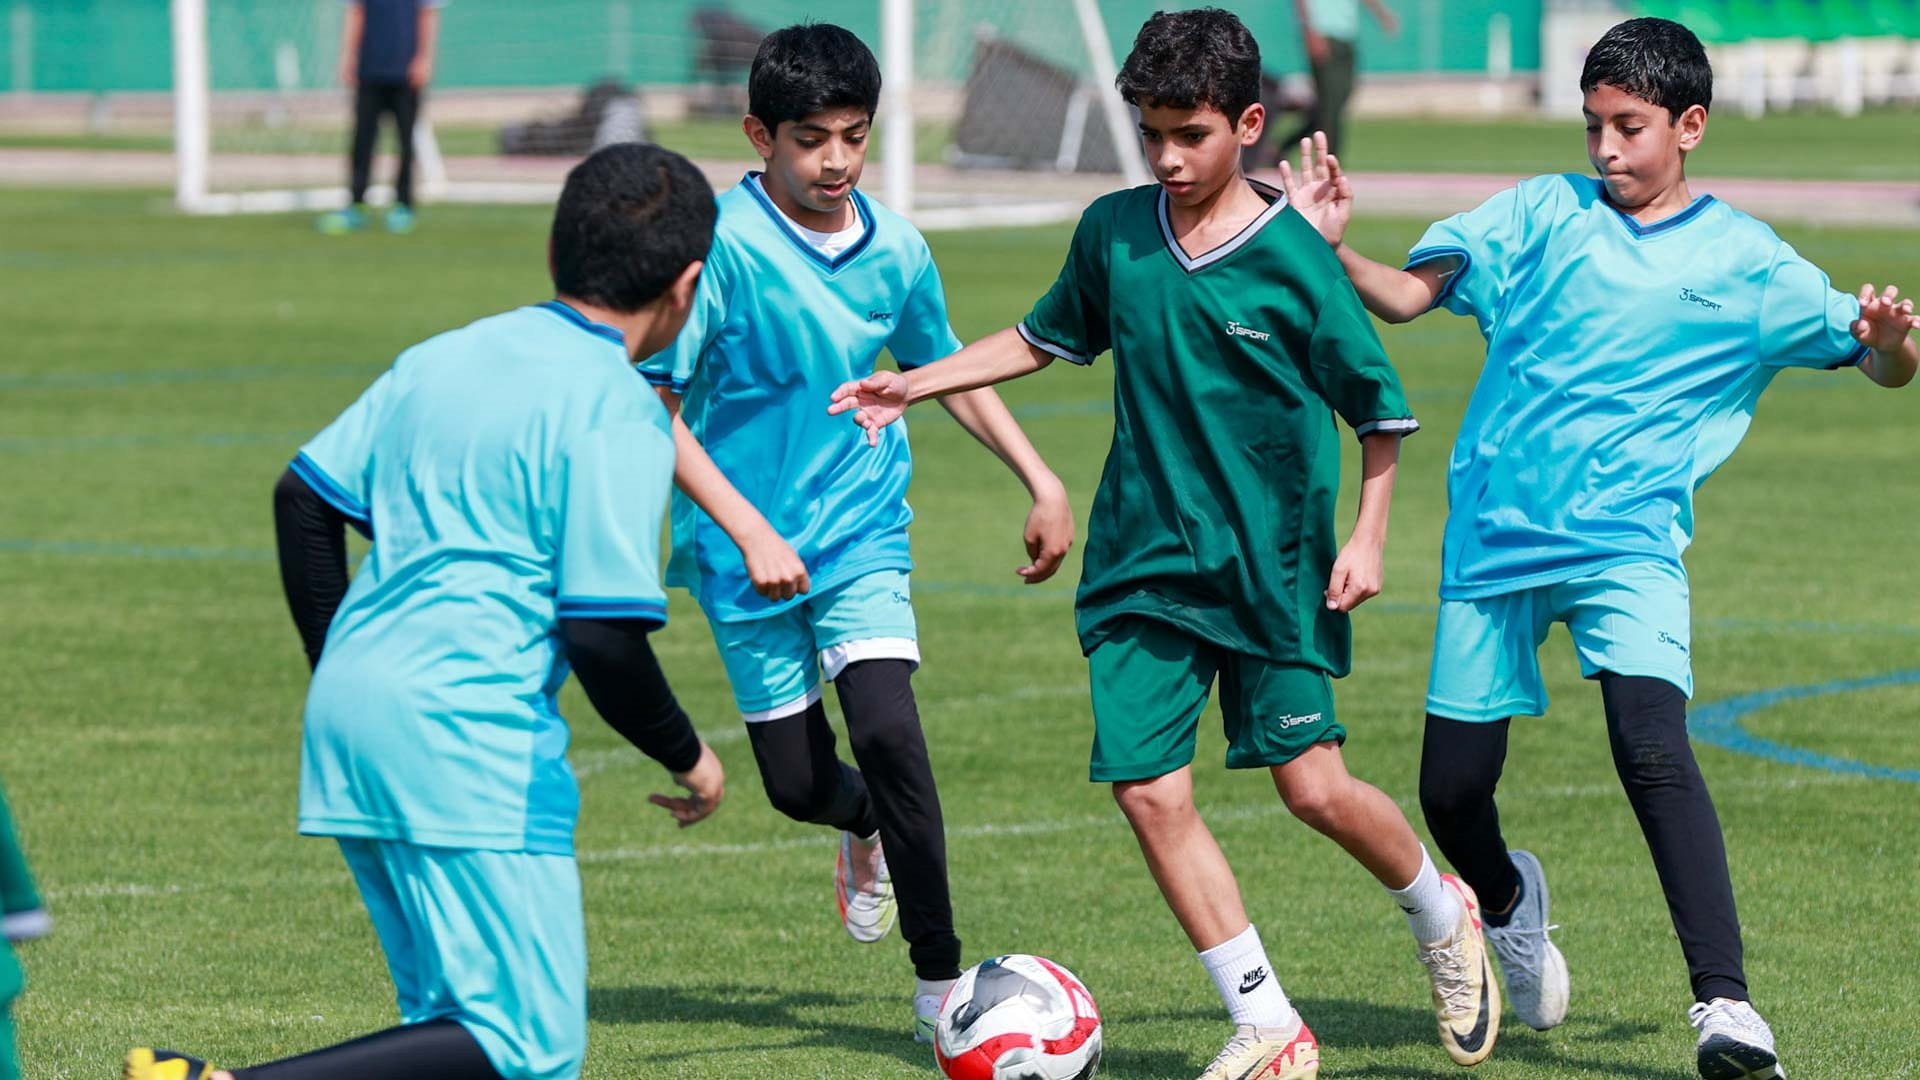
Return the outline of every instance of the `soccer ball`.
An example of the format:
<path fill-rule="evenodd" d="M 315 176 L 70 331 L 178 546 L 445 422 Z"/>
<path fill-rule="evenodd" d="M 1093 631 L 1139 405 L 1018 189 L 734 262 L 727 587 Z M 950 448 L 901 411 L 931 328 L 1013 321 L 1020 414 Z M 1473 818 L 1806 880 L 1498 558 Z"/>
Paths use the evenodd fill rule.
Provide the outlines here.
<path fill-rule="evenodd" d="M 1101 1021 L 1094 1000 L 1080 980 L 1062 966 L 1040 957 L 1015 953 L 989 959 L 964 972 L 943 1001 L 935 1030 L 935 1057 L 942 1074 L 952 1080 L 1090 1080 L 1097 1071 L 1102 1045 Z"/>

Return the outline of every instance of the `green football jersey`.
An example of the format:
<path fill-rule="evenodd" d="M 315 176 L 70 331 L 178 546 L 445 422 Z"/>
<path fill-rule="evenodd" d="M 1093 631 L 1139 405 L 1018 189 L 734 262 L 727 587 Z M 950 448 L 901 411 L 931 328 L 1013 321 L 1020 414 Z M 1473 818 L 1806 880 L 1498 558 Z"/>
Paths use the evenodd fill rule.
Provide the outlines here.
<path fill-rule="evenodd" d="M 1081 365 L 1112 349 L 1115 364 L 1114 433 L 1089 522 L 1076 622 L 1083 650 L 1092 651 L 1115 621 L 1131 615 L 1160 620 L 1230 650 L 1343 675 L 1349 670 L 1351 633 L 1347 614 L 1327 611 L 1323 597 L 1337 552 L 1334 516 L 1342 462 L 1335 413 L 1359 435 L 1377 431 L 1410 433 L 1418 427 L 1367 313 L 1331 249 L 1278 191 L 1255 183 L 1270 207 L 1241 233 L 1211 251 L 1189 255 L 1173 236 L 1166 197 L 1157 185 L 1109 194 L 1084 212 L 1057 282 L 1018 327 L 1029 344 Z"/>

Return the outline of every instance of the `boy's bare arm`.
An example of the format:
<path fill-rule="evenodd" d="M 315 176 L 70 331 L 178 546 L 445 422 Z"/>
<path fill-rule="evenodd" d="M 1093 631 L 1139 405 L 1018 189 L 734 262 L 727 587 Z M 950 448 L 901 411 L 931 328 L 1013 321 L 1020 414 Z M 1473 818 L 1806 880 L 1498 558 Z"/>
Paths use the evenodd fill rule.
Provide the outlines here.
<path fill-rule="evenodd" d="M 339 77 L 342 85 L 351 88 L 357 86 L 359 51 L 364 28 L 364 11 L 360 3 L 348 3 L 344 15 L 342 41 L 339 63 Z"/>
<path fill-rule="evenodd" d="M 1405 323 L 1432 309 L 1454 267 L 1445 260 L 1432 260 L 1404 270 L 1374 261 L 1342 243 L 1336 249 L 1336 254 L 1353 283 L 1356 291 L 1369 312 L 1390 323 Z"/>
<path fill-rule="evenodd" d="M 1279 169 L 1289 203 L 1332 245 L 1367 309 L 1377 316 L 1391 323 L 1404 323 L 1431 309 L 1452 269 L 1449 264 L 1437 261 L 1402 270 L 1373 261 L 1344 244 L 1344 236 L 1353 214 L 1354 200 L 1351 183 L 1334 154 L 1329 153 L 1324 132 L 1315 132 L 1311 138 L 1301 139 L 1299 169 L 1282 160 Z"/>
<path fill-rule="evenodd" d="M 847 382 L 832 392 L 829 414 L 853 413 L 853 419 L 868 430 L 869 444 L 877 444 L 879 429 L 897 420 L 909 405 L 931 398 L 989 386 L 1038 371 L 1051 363 L 1055 355 L 1028 343 L 1017 328 L 1009 328 L 990 335 L 937 362 L 913 370 L 910 374 L 881 371 L 864 379 Z"/>
<path fill-rule="evenodd" d="M 779 601 L 810 592 L 810 580 L 804 562 L 764 516 L 726 478 L 679 414 L 679 397 L 660 387 L 659 394 L 673 415 L 676 457 L 674 477 L 676 485 L 729 536 L 740 550 L 754 590 L 767 599 Z"/>
<path fill-rule="evenodd" d="M 1913 299 L 1899 300 L 1899 287 L 1890 285 L 1878 294 L 1871 283 L 1862 286 L 1860 293 L 1862 308 L 1861 317 L 1852 326 L 1855 338 L 1871 350 L 1862 367 L 1863 373 L 1882 387 L 1899 388 L 1911 382 L 1920 366 L 1920 350 L 1911 334 L 1920 327 L 1920 315 L 1916 315 Z"/>
<path fill-rule="evenodd" d="M 1031 585 L 1053 576 L 1074 540 L 1074 522 L 1064 486 L 1045 463 L 1000 397 L 990 386 L 941 397 L 941 403 L 962 427 L 1004 462 L 1032 495 L 1033 505 L 1024 526 L 1023 537 L 1031 562 L 1017 571 Z"/>
<path fill-rule="evenodd" d="M 408 68 L 409 83 L 415 90 L 424 89 L 431 79 L 436 59 L 438 34 L 441 14 L 438 6 L 422 5 L 417 16 L 416 53 Z"/>
<path fill-rule="evenodd" d="M 1383 555 L 1391 497 L 1397 468 L 1401 436 L 1394 433 L 1374 433 L 1362 437 L 1362 481 L 1357 519 L 1351 536 L 1337 557 L 1325 596 L 1328 609 L 1340 611 L 1350 611 L 1379 592 L 1383 583 Z"/>

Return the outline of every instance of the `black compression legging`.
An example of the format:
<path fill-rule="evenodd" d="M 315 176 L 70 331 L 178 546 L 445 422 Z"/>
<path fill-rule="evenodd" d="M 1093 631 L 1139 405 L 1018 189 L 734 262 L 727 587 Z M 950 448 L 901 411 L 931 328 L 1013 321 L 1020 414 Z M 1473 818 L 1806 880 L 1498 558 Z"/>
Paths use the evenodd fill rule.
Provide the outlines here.
<path fill-rule="evenodd" d="M 880 833 L 899 906 L 900 927 L 918 976 L 931 980 L 957 977 L 961 946 L 953 927 L 942 812 L 910 681 L 912 666 L 905 660 L 881 659 L 852 663 L 834 680 L 858 770 L 837 759 L 834 736 L 822 705 L 816 701 L 804 714 L 749 724 L 749 732 L 765 788 L 774 807 L 798 821 L 827 825 L 863 836 Z"/>
<path fill-rule="evenodd" d="M 1599 676 L 1614 764 L 1649 847 L 1698 1000 L 1747 998 L 1741 939 L 1722 835 L 1712 801 L 1687 739 L 1685 694 L 1666 680 L 1602 672 Z M 1491 911 L 1510 904 L 1519 883 L 1501 833 L 1494 796 L 1506 755 L 1508 720 L 1474 724 L 1428 715 L 1421 763 L 1420 796 L 1426 820 L 1440 850 Z"/>
<path fill-rule="evenodd" d="M 392 1028 L 348 1042 L 268 1064 L 232 1071 L 236 1080 L 333 1080 L 350 1076 L 358 1080 L 501 1080 L 497 1072 L 473 1036 L 460 1024 L 449 1019 Z"/>

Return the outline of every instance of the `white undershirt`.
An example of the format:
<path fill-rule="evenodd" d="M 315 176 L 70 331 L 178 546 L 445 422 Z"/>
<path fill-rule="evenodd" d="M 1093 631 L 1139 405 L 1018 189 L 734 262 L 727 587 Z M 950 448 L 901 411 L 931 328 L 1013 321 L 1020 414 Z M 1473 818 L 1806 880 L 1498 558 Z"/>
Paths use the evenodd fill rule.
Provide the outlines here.
<path fill-rule="evenodd" d="M 810 229 L 800 224 L 781 210 L 782 221 L 799 237 L 828 260 L 834 259 L 857 243 L 865 233 L 865 224 L 856 212 L 852 223 L 848 228 L 835 232 L 826 232 Z M 750 179 L 765 195 L 765 189 L 760 177 L 755 176 Z M 769 196 L 768 202 L 778 207 Z"/>

